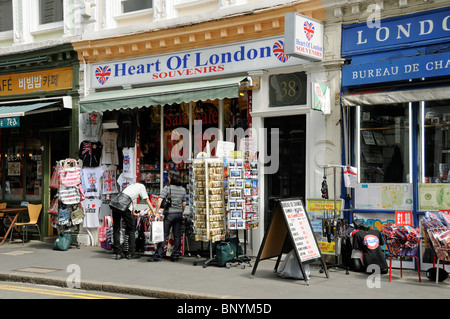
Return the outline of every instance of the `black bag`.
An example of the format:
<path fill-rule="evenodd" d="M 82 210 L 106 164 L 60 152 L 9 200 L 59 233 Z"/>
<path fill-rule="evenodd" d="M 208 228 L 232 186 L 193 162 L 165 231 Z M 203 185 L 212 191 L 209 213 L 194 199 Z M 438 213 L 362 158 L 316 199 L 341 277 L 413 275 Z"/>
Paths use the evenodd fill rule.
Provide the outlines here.
<path fill-rule="evenodd" d="M 165 210 L 171 207 L 172 206 L 171 189 L 170 185 L 168 186 L 169 188 L 169 196 L 166 196 L 163 200 L 161 204 L 161 208 L 163 208 Z"/>
<path fill-rule="evenodd" d="M 119 194 L 110 200 L 109 206 L 123 212 L 125 212 L 128 208 L 132 202 L 132 201 L 131 197 L 123 193 L 119 193 Z"/>
<path fill-rule="evenodd" d="M 446 270 L 441 268 L 437 269 L 437 267 L 434 267 L 427 270 L 426 275 L 428 279 L 434 282 L 436 281 L 437 273 L 439 274 L 438 278 L 437 278 L 439 282 L 445 281 L 448 277 L 448 274 Z"/>

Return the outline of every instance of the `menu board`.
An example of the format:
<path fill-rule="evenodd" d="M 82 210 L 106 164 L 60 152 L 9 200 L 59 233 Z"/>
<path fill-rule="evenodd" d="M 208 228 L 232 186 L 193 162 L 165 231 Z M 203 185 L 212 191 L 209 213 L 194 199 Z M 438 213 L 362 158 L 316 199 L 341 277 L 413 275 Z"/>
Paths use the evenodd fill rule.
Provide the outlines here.
<path fill-rule="evenodd" d="M 283 213 L 284 213 L 295 248 L 302 263 L 314 261 L 321 258 L 321 254 L 313 232 L 307 215 L 301 200 L 288 200 L 280 202 Z"/>
<path fill-rule="evenodd" d="M 276 272 L 281 260 L 283 247 L 285 240 L 289 237 L 294 247 L 295 252 L 301 271 L 306 282 L 309 286 L 309 281 L 304 270 L 303 264 L 318 260 L 321 262 L 324 272 L 328 279 L 328 271 L 312 229 L 308 216 L 305 210 L 301 199 L 294 198 L 282 199 L 278 200 L 270 223 L 267 231 L 265 234 L 252 271 L 251 278 L 253 278 L 260 261 L 271 258 L 277 257 L 277 261 L 275 267 L 274 272 Z"/>

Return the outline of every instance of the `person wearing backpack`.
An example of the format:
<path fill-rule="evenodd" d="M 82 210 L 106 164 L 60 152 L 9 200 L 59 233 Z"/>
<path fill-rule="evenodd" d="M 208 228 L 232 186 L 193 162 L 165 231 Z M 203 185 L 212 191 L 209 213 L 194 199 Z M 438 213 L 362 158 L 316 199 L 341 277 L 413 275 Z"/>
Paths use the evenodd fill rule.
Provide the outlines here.
<path fill-rule="evenodd" d="M 183 213 L 186 207 L 186 189 L 182 186 L 182 182 L 180 174 L 178 171 L 169 171 L 168 176 L 169 185 L 163 188 L 159 197 L 155 212 L 156 212 L 156 219 L 161 221 L 161 215 L 159 214 L 159 210 L 164 200 L 171 202 L 172 203 L 164 208 L 164 239 L 167 239 L 170 234 L 170 229 L 172 228 L 174 239 L 174 245 L 171 257 L 171 261 L 178 261 L 181 253 L 181 240 L 182 236 L 181 232 L 183 216 Z M 150 262 L 156 262 L 161 260 L 163 256 L 165 241 L 158 243 L 155 255 L 147 260 Z"/>

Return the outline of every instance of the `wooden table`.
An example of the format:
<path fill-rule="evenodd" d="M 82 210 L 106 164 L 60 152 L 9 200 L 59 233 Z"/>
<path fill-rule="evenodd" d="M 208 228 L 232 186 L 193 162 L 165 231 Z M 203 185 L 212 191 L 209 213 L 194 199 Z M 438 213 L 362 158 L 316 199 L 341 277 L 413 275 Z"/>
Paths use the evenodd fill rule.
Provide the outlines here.
<path fill-rule="evenodd" d="M 0 209 L 0 214 L 4 214 L 2 219 L 7 218 L 9 219 L 11 223 L 6 231 L 5 235 L 2 237 L 0 237 L 1 243 L 0 241 L 0 246 L 3 245 L 8 236 L 13 230 L 15 228 L 15 224 L 18 218 L 19 214 L 25 211 L 27 211 L 27 207 L 22 207 L 18 208 L 8 208 Z M 16 227 L 16 230 L 20 233 Z"/>

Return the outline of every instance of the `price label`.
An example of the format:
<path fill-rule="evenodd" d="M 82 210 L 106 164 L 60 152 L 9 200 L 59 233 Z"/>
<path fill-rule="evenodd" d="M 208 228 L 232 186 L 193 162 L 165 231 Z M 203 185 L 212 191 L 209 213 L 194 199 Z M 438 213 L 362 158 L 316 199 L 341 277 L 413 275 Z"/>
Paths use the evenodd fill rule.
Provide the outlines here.
<path fill-rule="evenodd" d="M 395 223 L 396 225 L 405 226 L 413 226 L 413 216 L 412 211 L 396 211 L 395 214 Z"/>

